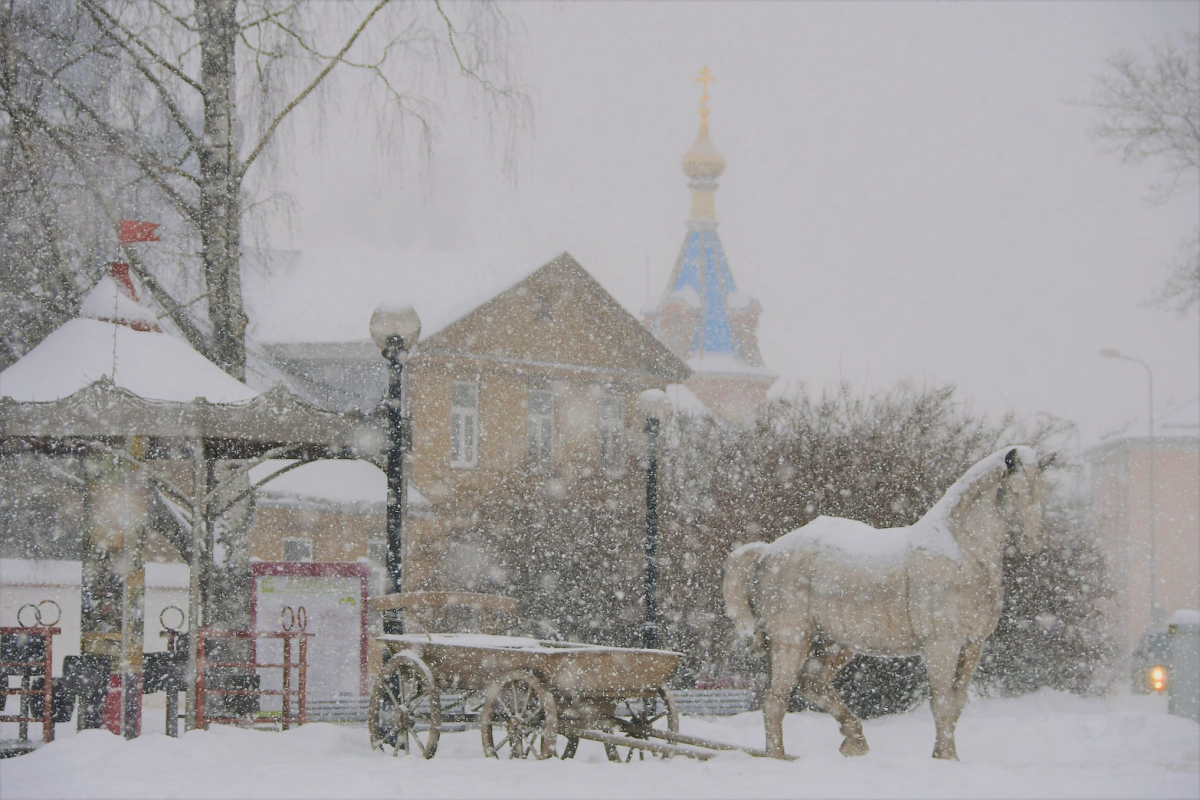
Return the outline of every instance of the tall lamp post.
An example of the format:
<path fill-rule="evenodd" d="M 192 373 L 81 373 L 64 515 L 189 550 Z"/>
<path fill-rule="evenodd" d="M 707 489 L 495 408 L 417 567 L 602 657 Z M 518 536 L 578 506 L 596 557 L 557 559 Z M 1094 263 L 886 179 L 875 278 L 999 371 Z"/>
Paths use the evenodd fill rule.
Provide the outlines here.
<path fill-rule="evenodd" d="M 649 650 L 659 647 L 659 625 L 657 601 L 658 560 L 657 555 L 658 521 L 658 469 L 661 431 L 671 420 L 673 409 L 667 395 L 662 390 L 648 390 L 639 395 L 637 401 L 638 410 L 645 419 L 645 432 L 647 440 L 645 543 L 645 618 L 642 634 L 642 645 Z"/>
<path fill-rule="evenodd" d="M 396 306 L 378 306 L 370 319 L 370 336 L 388 363 L 388 388 L 384 400 L 387 422 L 388 447 L 387 456 L 387 496 L 386 519 L 387 541 L 386 564 L 386 591 L 390 594 L 403 593 L 403 529 L 406 501 L 404 470 L 404 457 L 411 444 L 411 432 L 403 412 L 403 370 L 409 351 L 418 342 L 421 326 L 419 316 L 410 305 Z M 384 618 L 384 633 L 403 633 L 403 620 L 396 614 Z"/>
<path fill-rule="evenodd" d="M 1151 367 L 1143 360 L 1123 354 L 1111 347 L 1100 350 L 1100 357 L 1129 361 L 1140 365 L 1145 369 L 1148 381 L 1148 391 L 1149 405 L 1148 409 L 1149 435 L 1148 443 L 1149 455 L 1148 475 L 1149 533 L 1150 610 L 1149 614 L 1151 627 L 1155 626 L 1157 609 L 1156 590 L 1157 579 L 1156 562 L 1156 536 L 1155 532 L 1156 518 L 1155 491 L 1155 437 L 1153 387 L 1153 377 Z"/>

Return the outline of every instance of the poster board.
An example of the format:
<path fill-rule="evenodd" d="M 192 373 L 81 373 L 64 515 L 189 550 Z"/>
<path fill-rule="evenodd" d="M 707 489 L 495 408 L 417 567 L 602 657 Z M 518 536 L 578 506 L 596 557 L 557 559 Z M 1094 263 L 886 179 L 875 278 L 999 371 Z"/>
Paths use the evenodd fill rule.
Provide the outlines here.
<path fill-rule="evenodd" d="M 364 563 L 320 562 L 252 562 L 251 629 L 277 632 L 303 606 L 307 632 L 314 634 L 307 643 L 307 695 L 311 700 L 363 696 L 367 690 L 367 603 L 370 568 Z M 282 656 L 282 643 L 272 640 L 258 640 L 256 661 L 278 663 Z M 281 670 L 262 670 L 262 688 L 280 688 Z"/>

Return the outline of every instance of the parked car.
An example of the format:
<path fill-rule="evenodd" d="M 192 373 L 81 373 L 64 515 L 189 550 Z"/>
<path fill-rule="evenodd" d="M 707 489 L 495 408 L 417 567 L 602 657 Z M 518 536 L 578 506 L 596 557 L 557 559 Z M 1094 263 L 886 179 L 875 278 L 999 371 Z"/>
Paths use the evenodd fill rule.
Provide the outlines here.
<path fill-rule="evenodd" d="M 1169 679 L 1168 657 L 1170 640 L 1168 631 L 1159 631 L 1145 633 L 1132 655 L 1132 686 L 1134 693 L 1147 694 L 1151 692 L 1165 693 Z"/>

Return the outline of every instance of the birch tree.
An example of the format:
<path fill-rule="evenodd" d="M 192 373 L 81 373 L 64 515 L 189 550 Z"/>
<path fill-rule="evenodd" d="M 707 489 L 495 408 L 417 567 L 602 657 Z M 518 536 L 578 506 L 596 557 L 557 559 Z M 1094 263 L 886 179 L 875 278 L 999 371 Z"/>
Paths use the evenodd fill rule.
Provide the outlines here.
<path fill-rule="evenodd" d="M 189 342 L 236 378 L 244 378 L 246 317 L 242 301 L 241 268 L 243 225 L 251 203 L 246 191 L 248 177 L 276 152 L 290 117 L 302 104 L 317 103 L 333 73 L 357 71 L 367 74 L 389 117 L 388 136 L 415 128 L 419 148 L 430 151 L 440 110 L 430 97 L 458 77 L 510 145 L 529 117 L 528 99 L 513 85 L 508 50 L 509 23 L 493 4 L 402 4 L 384 0 L 332 4 L 275 0 L 63 0 L 49 3 L 14 0 L 0 10 L 0 126 L 5 182 L 16 186 L 4 197 L 25 212 L 8 236 L 33 247 L 45 269 L 31 276 L 27 259 L 10 260 L 0 275 L 11 292 L 15 283 L 35 286 L 34 296 L 9 303 L 18 310 L 39 306 L 69 316 L 81 290 L 79 273 L 115 247 L 116 221 L 146 208 L 184 232 L 177 242 L 184 268 L 175 272 L 145 263 L 132 245 L 122 255 Z M 9 363 L 37 340 L 6 330 L 3 363 Z M 105 233 L 84 244 L 70 240 L 86 220 L 102 219 Z"/>

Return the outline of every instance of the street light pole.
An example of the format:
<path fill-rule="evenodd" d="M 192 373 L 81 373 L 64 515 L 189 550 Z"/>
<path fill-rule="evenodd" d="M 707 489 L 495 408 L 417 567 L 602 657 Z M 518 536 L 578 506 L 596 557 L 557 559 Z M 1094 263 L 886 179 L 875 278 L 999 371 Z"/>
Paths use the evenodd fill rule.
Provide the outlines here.
<path fill-rule="evenodd" d="M 660 390 L 648 390 L 639 395 L 637 403 L 639 410 L 645 418 L 645 432 L 647 439 L 647 465 L 645 533 L 645 575 L 644 579 L 645 617 L 642 633 L 643 648 L 656 649 L 659 645 L 659 623 L 657 601 L 658 562 L 657 555 L 658 521 L 658 476 L 659 448 L 662 428 L 670 421 L 672 408 L 666 393 Z"/>
<path fill-rule="evenodd" d="M 1149 433 L 1148 444 L 1149 456 L 1148 473 L 1149 535 L 1150 603 L 1150 624 L 1152 628 L 1156 623 L 1157 602 L 1156 595 L 1157 574 L 1156 565 L 1156 515 L 1155 492 L 1155 441 L 1153 375 L 1150 366 L 1143 360 L 1125 355 L 1112 348 L 1107 348 L 1100 351 L 1101 357 L 1123 360 L 1139 364 L 1145 369 L 1148 381 L 1148 415 Z"/>
<path fill-rule="evenodd" d="M 386 555 L 386 593 L 399 594 L 403 592 L 403 531 L 406 502 L 404 458 L 411 445 L 411 432 L 403 409 L 403 370 L 410 349 L 416 345 L 420 334 L 420 320 L 412 306 L 387 307 L 381 306 L 373 313 L 370 323 L 371 336 L 388 363 L 388 388 L 384 400 L 388 442 L 387 458 Z M 384 619 L 384 633 L 403 633 L 403 621 L 397 614 Z"/>

